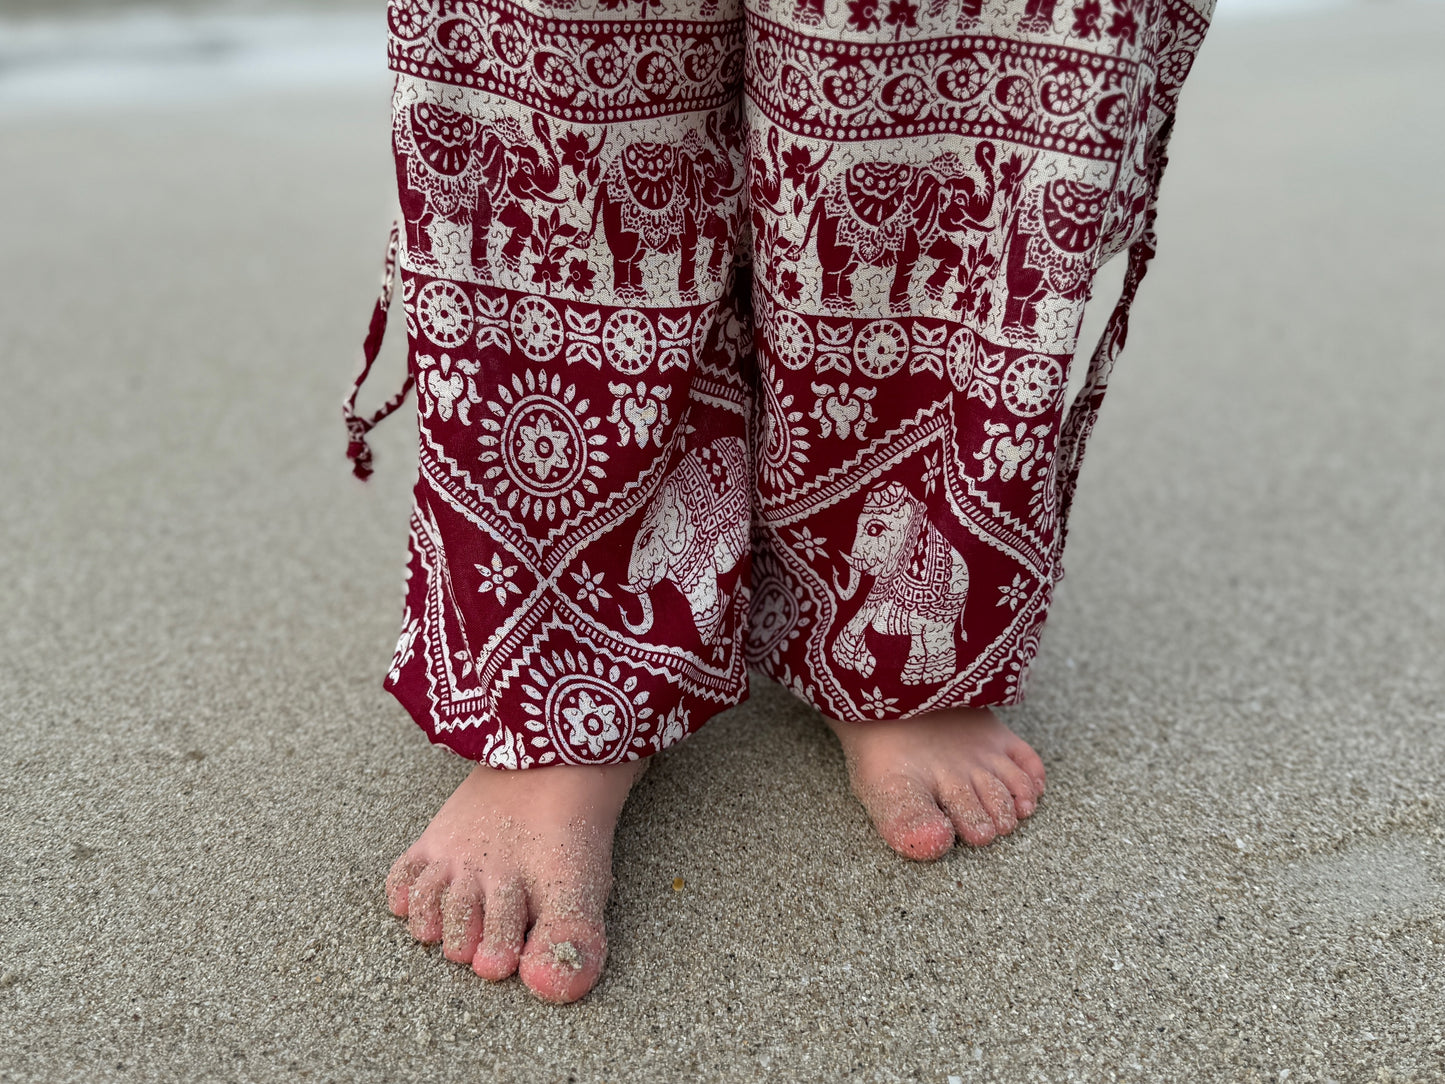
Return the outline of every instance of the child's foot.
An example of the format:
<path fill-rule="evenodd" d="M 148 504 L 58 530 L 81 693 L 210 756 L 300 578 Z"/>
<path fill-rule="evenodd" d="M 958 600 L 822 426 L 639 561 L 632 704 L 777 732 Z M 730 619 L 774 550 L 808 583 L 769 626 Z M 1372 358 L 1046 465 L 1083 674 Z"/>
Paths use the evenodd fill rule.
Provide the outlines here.
<path fill-rule="evenodd" d="M 471 965 L 480 976 L 496 982 L 519 971 L 523 982 L 541 998 L 560 1003 L 575 1001 L 591 989 L 600 976 L 606 954 L 604 907 L 611 885 L 611 854 L 615 824 L 630 789 L 646 762 L 601 766 L 554 766 L 513 772 L 477 766 L 439 811 L 418 840 L 396 861 L 385 882 L 391 911 L 407 919 L 411 935 L 425 943 L 442 942 L 446 958 Z"/>
<path fill-rule="evenodd" d="M 950 850 L 957 836 L 978 847 L 1012 831 L 1020 819 L 1031 815 L 1046 785 L 1042 759 L 987 709 L 952 709 L 900 721 L 859 724 L 826 720 L 843 745 L 852 787 L 884 840 L 903 856 L 920 860 L 938 859 Z"/>

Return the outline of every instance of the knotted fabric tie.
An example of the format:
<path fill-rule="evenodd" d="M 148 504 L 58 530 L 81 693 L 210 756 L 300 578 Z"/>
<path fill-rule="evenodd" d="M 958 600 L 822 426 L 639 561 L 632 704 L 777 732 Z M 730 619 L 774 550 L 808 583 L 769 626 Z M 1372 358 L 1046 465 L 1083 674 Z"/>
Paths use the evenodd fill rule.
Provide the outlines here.
<path fill-rule="evenodd" d="M 1084 383 L 1074 400 L 1062 428 L 1058 445 L 1058 529 L 1056 537 L 1056 556 L 1063 551 L 1069 515 L 1087 442 L 1096 422 L 1114 366 L 1125 345 L 1129 327 L 1129 313 L 1139 286 L 1156 251 L 1155 223 L 1160 182 L 1167 162 L 1166 150 L 1173 123 L 1171 117 L 1155 138 L 1149 161 L 1150 172 L 1148 196 L 1142 232 L 1128 249 L 1126 273 L 1121 293 L 1091 358 Z"/>
<path fill-rule="evenodd" d="M 364 480 L 372 473 L 373 454 L 366 440 L 367 433 L 402 405 L 414 384 L 410 367 L 400 390 L 369 417 L 359 416 L 356 411 L 356 401 L 362 386 L 368 378 L 383 342 L 395 282 L 399 244 L 399 224 L 393 221 L 388 240 L 380 293 L 374 307 L 362 352 L 362 366 L 343 405 L 343 415 L 348 435 L 347 457 L 353 462 L 353 471 L 357 478 Z"/>

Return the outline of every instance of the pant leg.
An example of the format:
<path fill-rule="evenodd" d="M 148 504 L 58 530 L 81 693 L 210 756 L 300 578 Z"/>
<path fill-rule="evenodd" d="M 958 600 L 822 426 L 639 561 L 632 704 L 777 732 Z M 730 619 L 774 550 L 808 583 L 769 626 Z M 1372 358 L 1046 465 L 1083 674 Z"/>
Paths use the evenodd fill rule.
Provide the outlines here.
<path fill-rule="evenodd" d="M 743 656 L 748 556 L 747 390 L 738 370 L 743 327 L 729 294 L 742 201 L 741 20 L 725 3 L 650 2 L 639 18 L 636 4 L 581 0 L 568 7 L 535 0 L 390 0 L 390 63 L 395 72 L 394 151 L 405 230 L 401 266 L 411 369 L 418 389 L 420 449 L 403 630 L 386 684 L 433 740 L 498 768 L 614 762 L 654 753 L 747 694 Z"/>
<path fill-rule="evenodd" d="M 759 379 L 758 470 L 751 661 L 823 711 L 842 720 L 897 718 L 947 707 L 1018 701 L 1060 569 L 1062 516 L 1086 438 L 1126 328 L 1128 302 L 1152 250 L 1152 207 L 1176 95 L 1207 25 L 1209 0 L 1001 0 L 748 0 L 745 98 L 755 259 Z M 1089 371 L 1086 392 L 1065 424 L 1065 389 L 1095 271 L 1105 257 L 1130 248 L 1130 284 Z"/>

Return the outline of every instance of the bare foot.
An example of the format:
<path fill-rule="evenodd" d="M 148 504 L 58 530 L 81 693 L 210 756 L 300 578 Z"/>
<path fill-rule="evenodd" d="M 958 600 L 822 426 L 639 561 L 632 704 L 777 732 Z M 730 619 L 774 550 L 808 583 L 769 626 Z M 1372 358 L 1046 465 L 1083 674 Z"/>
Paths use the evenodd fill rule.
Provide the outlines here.
<path fill-rule="evenodd" d="M 471 965 L 481 977 L 497 982 L 519 972 L 524 984 L 545 1000 L 562 1003 L 578 1000 L 596 984 L 607 956 L 603 911 L 612 882 L 611 855 L 615 823 L 630 789 L 646 765 L 641 762 L 603 766 L 554 766 L 514 772 L 478 766 L 449 798 L 420 837 L 394 864 L 386 880 L 387 901 L 394 914 L 407 918 L 411 935 L 426 944 L 441 941 L 446 958 Z"/>
<path fill-rule="evenodd" d="M 951 709 L 900 721 L 858 724 L 826 720 L 843 745 L 852 787 L 884 840 L 904 857 L 921 860 L 939 859 L 951 849 L 957 836 L 978 847 L 1012 831 L 1021 819 L 1032 814 L 1045 788 L 1045 771 L 1040 757 L 987 709 Z"/>

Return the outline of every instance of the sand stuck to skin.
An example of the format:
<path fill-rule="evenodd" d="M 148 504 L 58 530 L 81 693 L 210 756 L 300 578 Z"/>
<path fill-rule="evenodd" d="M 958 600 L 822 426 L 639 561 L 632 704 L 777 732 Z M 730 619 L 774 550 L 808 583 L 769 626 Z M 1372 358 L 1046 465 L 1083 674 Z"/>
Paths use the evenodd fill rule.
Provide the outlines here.
<path fill-rule="evenodd" d="M 382 901 L 381 879 L 467 770 L 428 743 L 380 687 L 397 633 L 414 435 L 402 416 L 376 433 L 376 478 L 364 488 L 348 474 L 340 414 L 380 269 L 392 189 L 386 80 L 371 95 L 316 92 L 0 118 L 0 388 L 0 1079 L 24 1084 L 120 1081 L 728 1082 L 1297 1081 L 1439 1081 L 1445 1073 L 1445 837 L 1442 833 L 1445 463 L 1439 286 L 1445 279 L 1445 145 L 1439 138 L 1445 10 L 1402 3 L 1215 27 L 1186 89 L 1163 192 L 1159 249 L 1084 469 L 1063 582 L 1024 706 L 1006 720 L 1046 758 L 1050 785 L 1037 813 L 1008 840 L 928 866 L 903 863 L 876 838 L 848 787 L 836 743 L 809 713 L 772 685 L 655 764 L 622 812 L 603 982 L 577 1006 L 545 1006 L 514 981 L 493 986 L 413 942 Z M 399 322 L 371 393 L 378 402 L 401 375 Z M 1088 338 L 1106 310 L 1117 267 L 1099 288 Z"/>
<path fill-rule="evenodd" d="M 556 962 L 575 971 L 580 971 L 583 965 L 583 955 L 576 945 L 569 941 L 563 941 L 552 946 L 551 955 Z"/>

